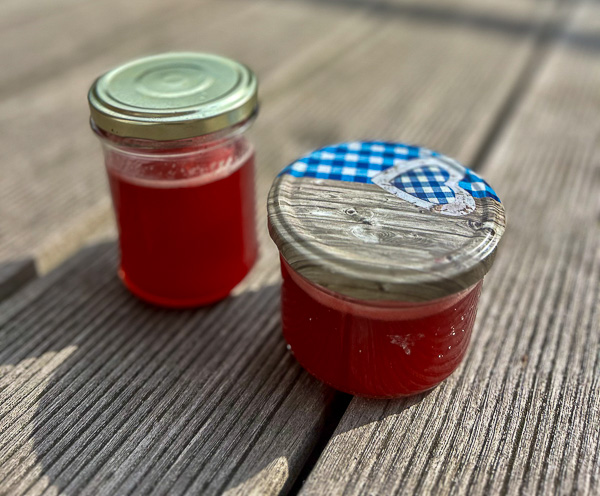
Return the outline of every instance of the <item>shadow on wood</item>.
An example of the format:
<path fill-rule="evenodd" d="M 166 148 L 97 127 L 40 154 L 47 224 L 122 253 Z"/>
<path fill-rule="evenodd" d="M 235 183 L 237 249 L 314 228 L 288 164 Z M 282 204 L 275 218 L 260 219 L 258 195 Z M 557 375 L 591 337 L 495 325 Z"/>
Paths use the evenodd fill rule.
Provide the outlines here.
<path fill-rule="evenodd" d="M 0 337 L 5 344 L 0 353 L 0 489 L 15 494 L 40 494 L 51 486 L 66 494 L 111 494 L 129 492 L 183 494 L 241 493 L 251 490 L 266 494 L 278 494 L 305 480 L 333 432 L 352 397 L 340 395 L 305 373 L 287 351 L 279 329 L 279 285 L 269 285 L 197 310 L 174 311 L 150 306 L 132 296 L 116 278 L 116 250 L 112 242 L 88 248 L 1 306 Z M 402 401 L 407 409 L 420 401 L 421 396 Z"/>
<path fill-rule="evenodd" d="M 33 258 L 26 258 L 20 260 L 0 262 L 0 301 L 4 300 L 29 282 L 37 277 L 37 272 Z"/>
<path fill-rule="evenodd" d="M 130 295 L 116 278 L 116 250 L 111 242 L 87 248 L 61 267 L 35 283 L 24 299 L 12 298 L 3 304 L 0 338 L 5 345 L 0 353 L 0 489 L 16 495 L 28 491 L 38 494 L 51 486 L 66 494 L 112 494 L 126 492 L 219 493 L 228 488 L 275 493 L 291 485 L 320 437 L 334 392 L 305 373 L 287 351 L 279 329 L 279 285 L 271 285 L 230 298 L 212 306 L 196 310 L 174 311 L 149 306 Z"/>

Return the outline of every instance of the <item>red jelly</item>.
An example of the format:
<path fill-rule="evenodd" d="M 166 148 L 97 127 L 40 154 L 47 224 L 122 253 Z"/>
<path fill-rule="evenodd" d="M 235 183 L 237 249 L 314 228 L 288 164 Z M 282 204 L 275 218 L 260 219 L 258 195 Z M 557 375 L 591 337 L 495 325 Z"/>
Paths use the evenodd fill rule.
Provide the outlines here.
<path fill-rule="evenodd" d="M 175 152 L 179 157 L 174 169 L 173 158 L 165 159 L 163 153 L 151 154 L 121 154 L 117 148 L 106 145 L 106 162 L 120 234 L 121 259 L 120 276 L 128 288 L 139 297 L 157 304 L 174 307 L 194 306 L 209 303 L 223 298 L 241 281 L 253 265 L 257 255 L 254 208 L 254 153 L 246 140 L 235 140 L 227 145 L 220 143 L 213 148 L 188 146 Z"/>
<path fill-rule="evenodd" d="M 342 391 L 360 396 L 382 398 L 403 396 L 425 391 L 437 385 L 454 371 L 466 353 L 475 319 L 481 283 L 456 295 L 422 304 L 393 302 L 382 303 L 353 300 L 315 286 L 299 275 L 282 259 L 282 318 L 283 334 L 295 357 L 305 369 L 326 383 Z"/>
<path fill-rule="evenodd" d="M 119 231 L 121 255 L 120 277 L 132 292 L 146 301 L 169 307 L 187 307 L 207 304 L 223 298 L 242 280 L 254 264 L 257 254 L 255 226 L 254 149 L 243 134 L 251 122 L 256 111 L 256 81 L 250 70 L 236 62 L 211 55 L 184 53 L 147 57 L 118 68 L 99 78 L 89 91 L 93 128 L 101 139 Z"/>
<path fill-rule="evenodd" d="M 268 216 L 270 234 L 280 250 L 283 281 L 281 290 L 282 328 L 288 347 L 300 364 L 317 378 L 339 390 L 364 397 L 391 398 L 420 393 L 433 388 L 453 373 L 466 355 L 474 324 L 483 278 L 492 265 L 497 245 L 505 227 L 504 209 L 493 189 L 477 174 L 454 161 L 428 149 L 399 143 L 375 141 L 342 143 L 316 150 L 292 163 L 275 179 L 269 195 Z"/>

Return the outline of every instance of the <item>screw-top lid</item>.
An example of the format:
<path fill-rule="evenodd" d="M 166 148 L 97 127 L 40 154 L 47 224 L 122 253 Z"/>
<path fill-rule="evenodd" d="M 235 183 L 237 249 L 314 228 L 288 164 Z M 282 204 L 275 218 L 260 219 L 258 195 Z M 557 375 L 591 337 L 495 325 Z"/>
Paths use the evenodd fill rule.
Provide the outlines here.
<path fill-rule="evenodd" d="M 447 296 L 465 289 L 481 280 L 491 267 L 498 243 L 505 229 L 504 208 L 494 190 L 477 174 L 448 157 L 424 148 L 397 143 L 371 141 L 346 143 L 324 147 L 301 158 L 284 169 L 274 182 L 269 195 L 268 214 L 270 232 L 283 257 L 296 272 L 315 284 L 349 297 L 366 300 L 427 301 Z"/>
<path fill-rule="evenodd" d="M 118 67 L 99 77 L 91 87 L 88 96 L 93 121 L 100 129 L 119 136 L 159 140 L 171 140 L 187 138 L 215 132 L 242 122 L 252 116 L 257 108 L 257 81 L 253 72 L 247 67 L 233 60 L 215 55 L 199 53 L 168 53 L 138 59 Z"/>

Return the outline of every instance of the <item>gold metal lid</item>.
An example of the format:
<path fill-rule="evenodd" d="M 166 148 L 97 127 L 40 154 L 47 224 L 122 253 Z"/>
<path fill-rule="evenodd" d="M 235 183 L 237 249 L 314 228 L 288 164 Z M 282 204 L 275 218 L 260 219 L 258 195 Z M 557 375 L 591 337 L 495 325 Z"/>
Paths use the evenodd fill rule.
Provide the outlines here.
<path fill-rule="evenodd" d="M 338 294 L 360 300 L 419 302 L 439 299 L 465 290 L 482 279 L 492 265 L 498 244 L 505 229 L 504 208 L 494 190 L 477 174 L 449 158 L 425 148 L 397 143 L 369 141 L 344 143 L 325 147 L 302 157 L 283 170 L 273 183 L 268 202 L 269 230 L 283 257 L 295 271 L 309 281 Z"/>
<path fill-rule="evenodd" d="M 255 113 L 257 108 L 257 80 L 255 74 L 246 66 L 233 60 L 212 54 L 184 52 L 156 55 L 135 60 L 111 70 L 98 78 L 91 87 L 88 96 L 92 119 L 99 128 L 117 136 L 157 140 L 177 140 L 212 133 L 245 121 Z"/>

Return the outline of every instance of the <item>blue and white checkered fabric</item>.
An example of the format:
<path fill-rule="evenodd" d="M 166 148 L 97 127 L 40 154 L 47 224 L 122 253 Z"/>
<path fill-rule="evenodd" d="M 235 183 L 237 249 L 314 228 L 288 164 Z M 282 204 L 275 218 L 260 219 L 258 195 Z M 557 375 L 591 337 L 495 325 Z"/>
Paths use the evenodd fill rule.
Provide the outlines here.
<path fill-rule="evenodd" d="M 429 150 L 425 156 L 425 150 L 419 147 L 376 141 L 368 142 L 352 142 L 329 146 L 317 150 L 291 164 L 283 170 L 281 174 L 289 174 L 295 177 L 307 177 L 365 183 L 371 183 L 370 178 L 382 171 L 396 164 L 398 160 L 409 160 L 426 156 L 432 156 Z"/>
<path fill-rule="evenodd" d="M 400 162 L 429 157 L 440 157 L 440 154 L 425 148 L 398 143 L 378 141 L 367 141 L 363 142 L 351 142 L 328 146 L 312 152 L 286 167 L 281 173 L 299 177 L 305 177 L 363 183 L 372 183 L 371 178 Z M 429 166 L 407 171 L 393 180 L 395 186 L 420 199 L 436 204 L 450 203 L 454 198 L 454 192 L 445 183 L 449 176 L 447 172 L 437 166 Z M 481 178 L 473 172 L 465 168 L 465 175 L 458 184 L 475 198 L 489 197 L 500 201 L 491 187 Z"/>
<path fill-rule="evenodd" d="M 464 178 L 458 183 L 460 187 L 471 193 L 474 198 L 478 198 L 491 197 L 500 203 L 500 200 L 493 189 L 489 185 L 487 182 L 470 170 L 466 169 Z"/>

